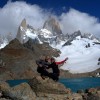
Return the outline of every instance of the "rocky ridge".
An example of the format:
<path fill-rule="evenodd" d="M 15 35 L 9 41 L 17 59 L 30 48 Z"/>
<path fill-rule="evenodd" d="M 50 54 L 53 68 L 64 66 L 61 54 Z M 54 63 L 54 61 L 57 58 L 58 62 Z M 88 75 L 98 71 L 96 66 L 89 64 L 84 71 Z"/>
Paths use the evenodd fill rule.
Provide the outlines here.
<path fill-rule="evenodd" d="M 40 56 L 46 54 L 44 55 L 48 54 L 49 56 L 53 55 L 54 56 L 58 56 L 59 54 L 59 52 L 51 47 L 47 44 L 43 45 L 45 44 L 36 44 L 34 43 L 30 40 L 25 44 L 24 45 L 20 43 L 17 39 L 12 40 L 5 48 L 4 48 L 0 50 L 0 80 L 16 79 L 31 78 L 36 74 L 38 73 L 36 72 L 37 66 L 35 62 L 37 58 L 38 60 Z"/>

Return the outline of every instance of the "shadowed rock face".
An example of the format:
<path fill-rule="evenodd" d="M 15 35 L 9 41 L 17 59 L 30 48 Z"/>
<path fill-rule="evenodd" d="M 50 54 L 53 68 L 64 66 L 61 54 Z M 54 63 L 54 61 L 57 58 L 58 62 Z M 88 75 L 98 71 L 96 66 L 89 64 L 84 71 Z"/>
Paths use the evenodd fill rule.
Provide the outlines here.
<path fill-rule="evenodd" d="M 56 51 L 48 45 L 40 44 L 35 44 L 31 41 L 28 41 L 25 45 L 24 43 L 24 47 L 17 39 L 12 40 L 5 48 L 4 48 L 0 50 L 0 63 L 1 61 L 0 68 L 0 78 L 1 80 L 12 79 L 28 78 L 31 78 L 37 73 L 36 68 L 37 70 L 37 66 L 35 62 L 42 54 L 52 55 L 54 56 L 58 56 L 58 53 L 56 49 Z"/>
<path fill-rule="evenodd" d="M 1 66 L 1 69 L 4 70 L 5 70 L 5 72 L 1 72 L 0 75 L 1 77 L 0 78 L 6 80 L 7 78 L 6 76 L 8 75 L 8 77 L 11 76 L 9 77 L 13 79 L 22 78 L 28 78 L 34 76 L 34 72 L 32 71 L 36 70 L 35 59 L 36 61 L 36 59 L 32 51 L 26 48 L 16 39 L 12 40 L 9 44 L 10 45 L 8 45 L 4 48 L 0 50 L 0 61 L 1 59 L 4 63 L 4 66 Z M 5 77 L 3 77 L 4 75 Z"/>
<path fill-rule="evenodd" d="M 56 19 L 51 17 L 46 21 L 45 22 L 43 26 L 43 28 L 47 29 L 53 33 L 55 35 L 61 35 L 62 33 L 59 23 L 55 20 Z"/>
<path fill-rule="evenodd" d="M 33 51 L 33 53 L 39 57 L 39 56 L 43 54 L 46 55 L 58 57 L 60 52 L 61 51 L 56 50 L 58 49 L 54 49 L 47 43 L 40 44 L 36 43 L 33 43 L 35 42 L 31 39 L 30 38 L 28 42 L 24 44 L 25 47 Z"/>

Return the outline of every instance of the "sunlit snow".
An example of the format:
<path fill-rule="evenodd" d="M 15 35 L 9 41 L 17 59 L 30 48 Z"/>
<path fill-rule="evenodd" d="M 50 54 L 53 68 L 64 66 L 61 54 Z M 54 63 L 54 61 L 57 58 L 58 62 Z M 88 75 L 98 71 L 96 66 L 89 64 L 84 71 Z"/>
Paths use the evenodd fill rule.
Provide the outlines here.
<path fill-rule="evenodd" d="M 55 48 L 61 49 L 60 50 L 62 53 L 61 52 L 60 57 L 57 58 L 58 61 L 63 59 L 67 57 L 69 58 L 67 62 L 61 67 L 61 69 L 68 70 L 72 73 L 79 73 L 90 72 L 95 70 L 99 68 L 100 68 L 100 65 L 97 65 L 98 61 L 99 56 L 100 57 L 99 53 L 100 55 L 100 45 L 96 45 L 96 43 L 94 46 L 93 40 L 91 40 L 84 38 L 77 37 L 75 41 L 74 39 L 72 42 L 72 45 L 61 47 L 63 46 L 59 45 Z M 90 47 L 86 48 L 85 46 L 89 43 L 90 43 Z"/>
<path fill-rule="evenodd" d="M 32 33 L 29 29 L 27 29 L 26 34 L 27 36 L 33 39 L 34 39 L 38 36 L 34 33 Z"/>
<path fill-rule="evenodd" d="M 0 49 L 4 48 L 8 43 L 9 42 L 5 41 L 1 44 L 0 45 Z"/>
<path fill-rule="evenodd" d="M 41 29 L 40 32 L 41 32 L 41 36 L 42 34 L 44 38 L 51 38 L 53 36 L 51 32 L 49 30 L 45 29 Z"/>

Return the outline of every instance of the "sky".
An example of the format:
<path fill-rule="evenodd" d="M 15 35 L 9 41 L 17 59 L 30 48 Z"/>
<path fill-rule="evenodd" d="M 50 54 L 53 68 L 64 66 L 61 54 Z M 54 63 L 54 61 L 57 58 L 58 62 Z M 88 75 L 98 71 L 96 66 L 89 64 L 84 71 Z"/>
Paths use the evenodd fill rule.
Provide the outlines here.
<path fill-rule="evenodd" d="M 18 0 L 8 0 L 10 1 L 4 0 L 0 0 L 0 34 L 7 34 L 11 32 L 11 33 L 16 34 L 17 32 L 18 27 L 23 19 L 25 18 L 26 19 L 28 24 L 32 25 L 35 29 L 40 28 L 42 28 L 43 25 L 45 21 L 45 19 L 46 21 L 51 14 L 59 23 L 64 34 L 68 33 L 70 34 L 78 30 L 79 30 L 83 33 L 91 33 L 97 36 L 98 37 L 100 37 L 100 15 L 99 10 L 100 8 L 99 3 L 100 5 L 100 0 L 22 0 L 24 1 Z"/>

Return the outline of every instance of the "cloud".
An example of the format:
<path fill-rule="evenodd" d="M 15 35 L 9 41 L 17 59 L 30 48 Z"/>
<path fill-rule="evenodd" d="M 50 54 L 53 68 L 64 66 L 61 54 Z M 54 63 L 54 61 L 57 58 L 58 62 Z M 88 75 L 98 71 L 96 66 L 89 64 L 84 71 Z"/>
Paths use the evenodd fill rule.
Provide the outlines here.
<path fill-rule="evenodd" d="M 78 30 L 79 30 L 83 33 L 90 33 L 100 36 L 100 24 L 97 18 L 89 15 L 89 14 L 81 12 L 77 10 L 71 8 L 69 11 L 70 12 L 64 13 L 62 13 L 60 17 L 60 22 L 63 33 L 66 33 L 64 34 L 68 33 L 72 33 Z"/>
<path fill-rule="evenodd" d="M 15 2 L 11 2 L 9 1 L 4 7 L 0 9 L 0 32 L 1 34 L 10 33 L 8 32 L 16 33 L 19 25 L 20 25 L 21 21 L 25 18 L 27 20 L 27 24 L 28 23 L 34 27 L 34 28 L 38 28 L 42 27 L 44 22 L 47 18 L 48 15 L 49 17 L 49 13 L 47 12 L 46 11 L 46 10 L 41 8 L 37 5 L 32 5 L 28 4 L 25 2 L 21 2 L 17 1 Z"/>
<path fill-rule="evenodd" d="M 25 2 L 19 1 L 13 2 L 9 1 L 3 8 L 0 8 L 0 34 L 6 34 L 10 32 L 14 34 L 15 35 L 16 35 L 18 27 L 23 19 L 25 18 L 26 19 L 28 24 L 29 24 L 35 28 L 37 29 L 38 28 L 42 28 L 43 25 L 45 21 L 48 17 L 50 15 L 55 16 L 55 17 L 59 22 L 62 30 L 64 34 L 69 33 L 73 33 L 75 31 L 79 30 L 83 33 L 92 33 L 98 36 L 100 36 L 99 34 L 100 32 L 100 24 L 97 18 L 89 15 L 89 14 L 81 12 L 77 10 L 71 8 L 68 12 L 65 13 L 61 12 L 63 13 L 59 16 L 57 16 L 50 12 L 50 9 L 48 12 L 47 10 L 42 8 L 35 4 L 34 5 L 28 4 Z"/>

